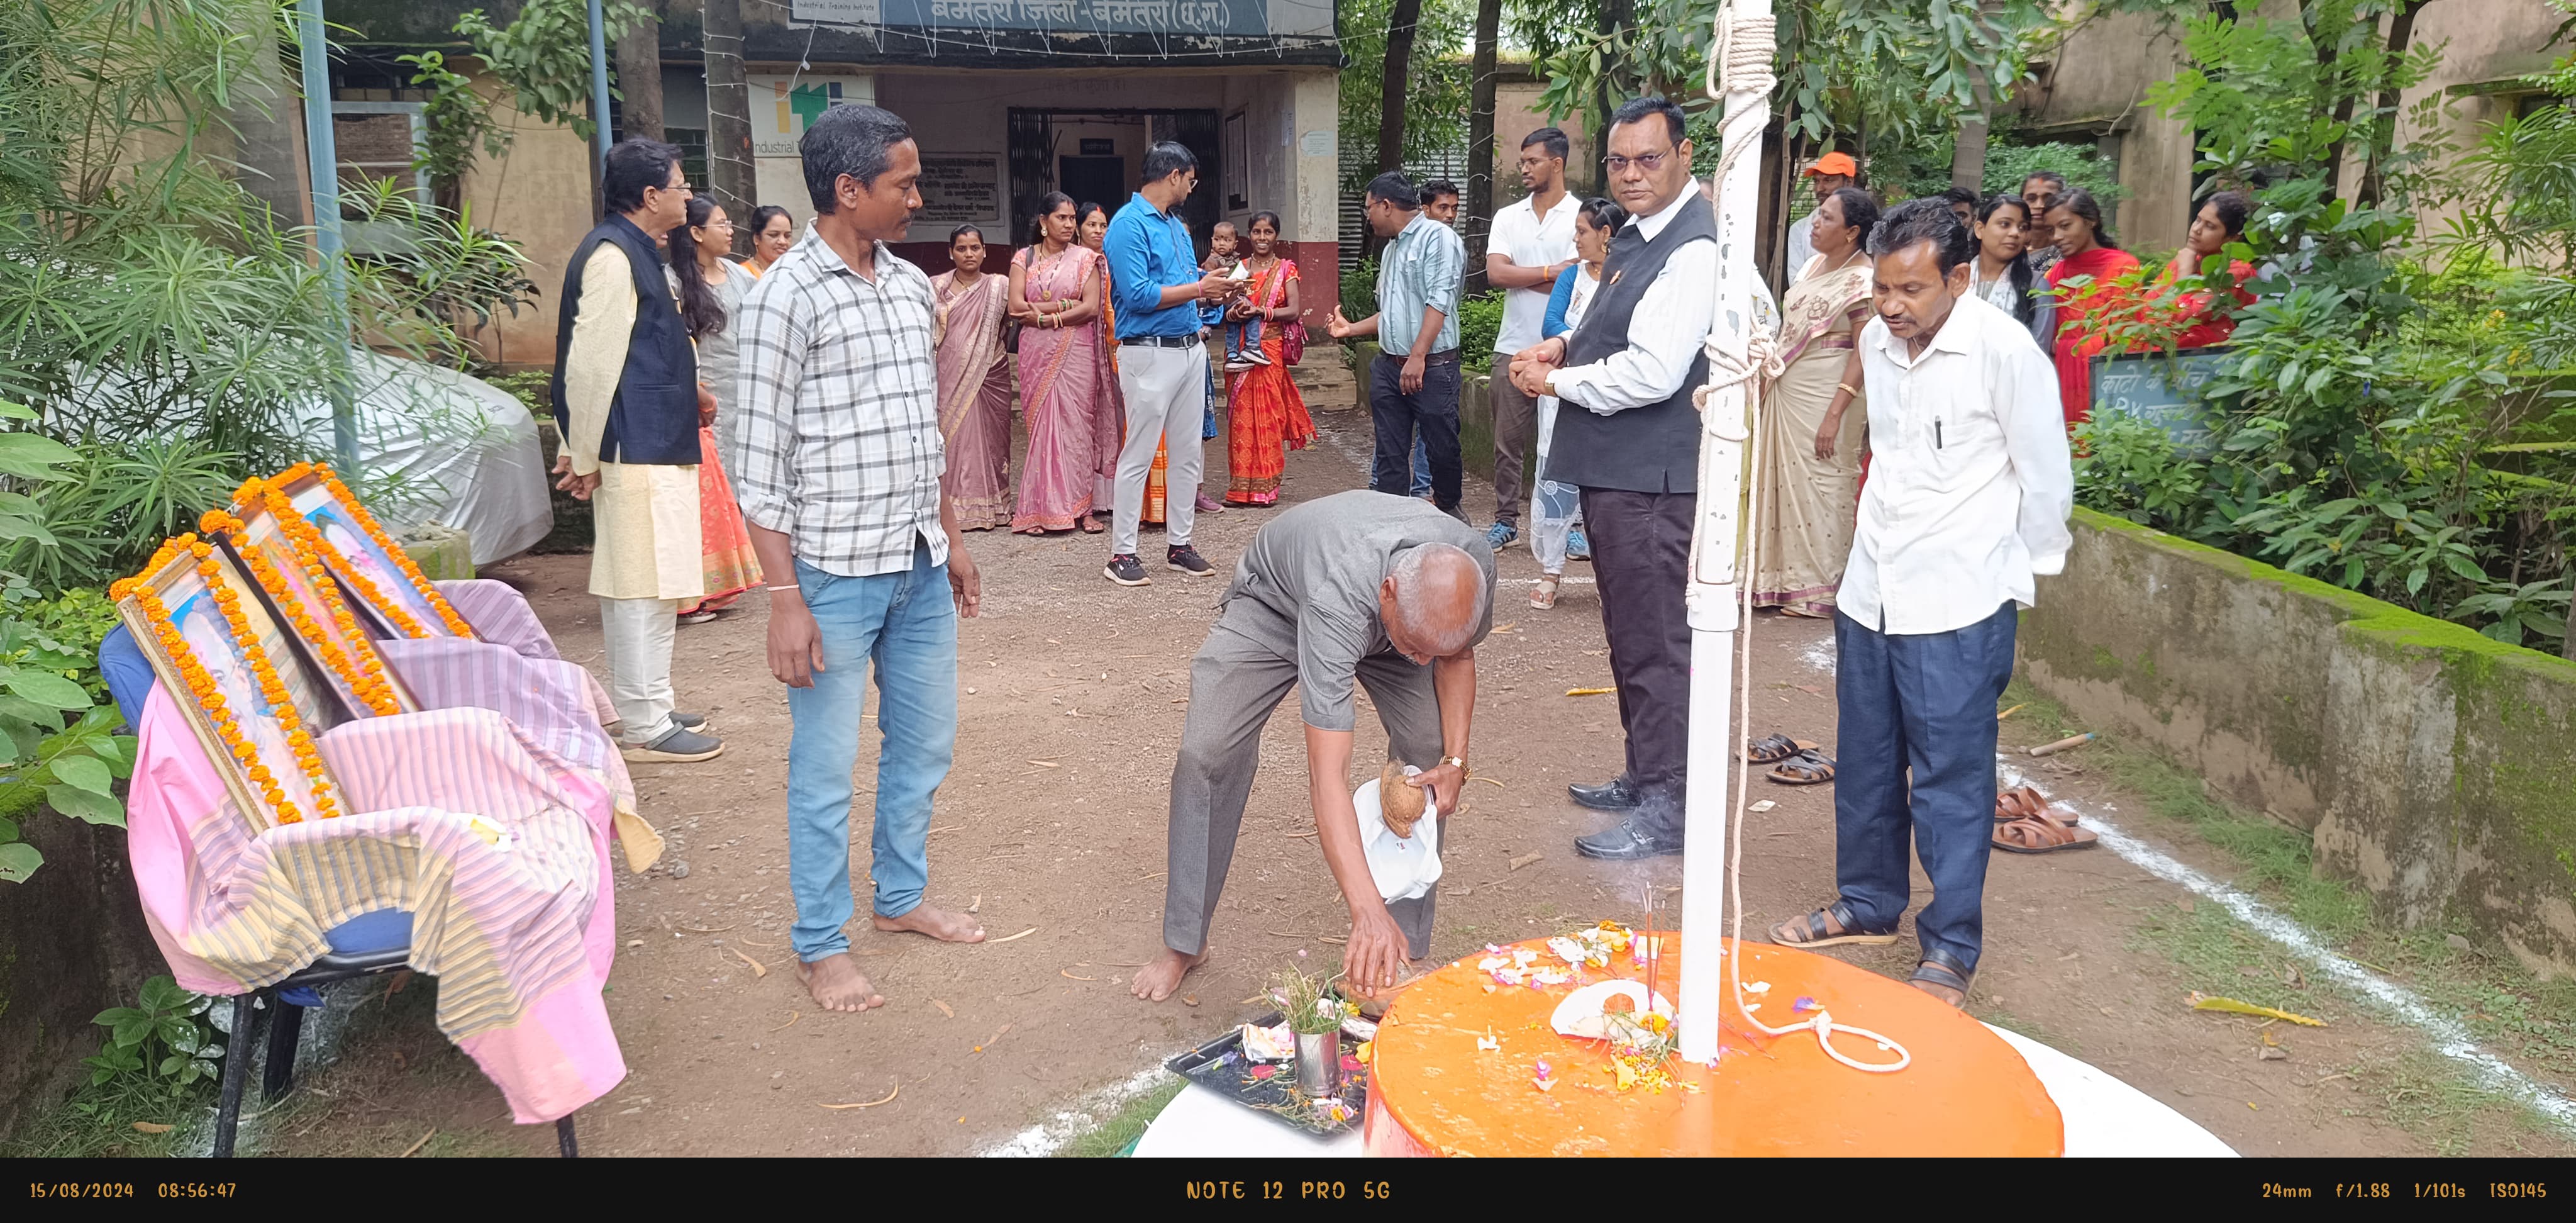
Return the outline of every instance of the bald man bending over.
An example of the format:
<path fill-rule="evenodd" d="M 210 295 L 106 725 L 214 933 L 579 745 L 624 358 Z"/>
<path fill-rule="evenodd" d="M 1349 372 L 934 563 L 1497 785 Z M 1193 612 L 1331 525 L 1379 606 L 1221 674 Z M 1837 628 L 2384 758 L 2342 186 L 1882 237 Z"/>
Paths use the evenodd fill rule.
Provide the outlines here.
<path fill-rule="evenodd" d="M 1437 890 L 1391 904 L 1382 900 L 1366 864 L 1349 779 L 1356 681 L 1376 705 L 1393 757 L 1425 770 L 1411 782 L 1429 788 L 1445 815 L 1467 778 L 1468 732 L 1475 691 L 1474 647 L 1490 632 L 1495 563 L 1483 534 L 1422 500 L 1358 489 L 1289 508 L 1263 527 L 1237 565 L 1217 622 L 1193 662 L 1191 697 L 1171 789 L 1163 950 L 1133 979 L 1135 996 L 1161 1002 L 1206 958 L 1206 942 L 1253 782 L 1263 725 L 1293 685 L 1301 691 L 1311 801 L 1324 859 L 1350 911 L 1352 930 L 1345 948 L 1345 980 L 1363 994 L 1396 985 L 1406 962 L 1427 957 Z M 1437 842 L 1445 855 L 1455 827 L 1443 820 Z"/>

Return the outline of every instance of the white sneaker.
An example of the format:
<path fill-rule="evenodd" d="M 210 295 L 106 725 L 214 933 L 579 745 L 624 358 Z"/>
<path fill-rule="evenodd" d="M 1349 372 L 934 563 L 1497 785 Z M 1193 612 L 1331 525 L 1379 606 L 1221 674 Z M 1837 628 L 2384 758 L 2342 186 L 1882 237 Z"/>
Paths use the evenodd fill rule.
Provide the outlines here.
<path fill-rule="evenodd" d="M 1239 358 L 1227 360 L 1222 368 L 1229 373 L 1245 372 L 1255 367 L 1251 361 Z"/>
<path fill-rule="evenodd" d="M 1257 349 L 1247 349 L 1243 354 L 1242 359 L 1252 364 L 1266 366 L 1272 364 L 1265 354 Z"/>

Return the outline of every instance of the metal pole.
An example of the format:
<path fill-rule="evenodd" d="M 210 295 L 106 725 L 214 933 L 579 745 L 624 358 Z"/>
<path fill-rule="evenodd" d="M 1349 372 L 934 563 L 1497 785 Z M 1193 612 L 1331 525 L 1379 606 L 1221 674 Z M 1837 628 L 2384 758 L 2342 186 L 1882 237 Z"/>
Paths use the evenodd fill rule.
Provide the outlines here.
<path fill-rule="evenodd" d="M 1697 492 L 1696 548 L 1685 598 L 1693 648 L 1685 824 L 1684 894 L 1677 1013 L 1680 1057 L 1704 1064 L 1718 1055 L 1724 996 L 1721 951 L 1724 930 L 1727 812 L 1739 763 L 1731 720 L 1740 573 L 1744 549 L 1746 443 L 1754 383 L 1746 380 L 1711 394 L 1704 410 Z M 1739 357 L 1747 351 L 1752 325 L 1760 165 L 1758 147 L 1765 125 L 1750 124 L 1750 147 L 1730 164 L 1715 189 L 1720 264 L 1712 291 L 1718 298 L 1710 344 Z M 1750 108 L 1768 113 L 1769 97 L 1751 82 L 1730 79 L 1723 107 L 1730 118 Z M 1772 0 L 1729 0 L 1736 18 L 1768 18 Z"/>
<path fill-rule="evenodd" d="M 593 151 L 598 179 L 604 182 L 605 159 L 611 144 L 609 78 L 602 0 L 588 0 L 587 16 L 592 67 L 591 112 L 594 125 Z"/>
<path fill-rule="evenodd" d="M 308 159 L 309 188 L 312 195 L 316 248 L 329 299 L 344 330 L 349 325 L 341 214 L 337 180 L 337 163 L 328 74 L 328 44 L 325 38 L 321 0 L 297 0 L 297 24 Z M 354 401 L 345 369 L 334 381 L 332 396 L 335 462 L 346 479 L 360 477 Z"/>

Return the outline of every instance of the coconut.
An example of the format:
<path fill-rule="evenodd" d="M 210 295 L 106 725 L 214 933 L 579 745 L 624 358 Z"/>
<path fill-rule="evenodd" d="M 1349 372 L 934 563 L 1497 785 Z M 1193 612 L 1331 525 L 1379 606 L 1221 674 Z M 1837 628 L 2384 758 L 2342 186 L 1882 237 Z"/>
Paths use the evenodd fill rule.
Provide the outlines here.
<path fill-rule="evenodd" d="M 1406 783 L 1407 771 L 1403 762 L 1390 760 L 1381 773 L 1379 797 L 1382 817 L 1387 827 L 1400 838 L 1409 837 L 1414 826 L 1422 816 L 1426 803 L 1426 793 L 1420 788 Z"/>

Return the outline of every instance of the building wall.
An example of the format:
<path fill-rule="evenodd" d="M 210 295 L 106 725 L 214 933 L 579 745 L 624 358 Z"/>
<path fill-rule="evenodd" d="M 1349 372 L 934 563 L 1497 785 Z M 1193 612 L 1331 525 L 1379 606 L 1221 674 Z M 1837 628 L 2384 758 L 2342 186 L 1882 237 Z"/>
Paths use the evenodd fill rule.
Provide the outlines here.
<path fill-rule="evenodd" d="M 466 70 L 477 90 L 493 100 L 494 122 L 517 133 L 510 149 L 502 158 L 479 158 L 460 186 L 475 225 L 501 233 L 517 244 L 529 261 L 524 273 L 538 286 L 538 302 L 514 315 L 504 315 L 486 335 L 486 353 L 490 360 L 510 366 L 551 365 L 554 360 L 560 288 L 568 270 L 564 263 L 595 222 L 591 212 L 590 147 L 568 127 L 543 124 L 516 111 L 510 91 L 476 66 Z"/>
<path fill-rule="evenodd" d="M 1527 65 L 1505 63 L 1498 67 L 1495 114 L 1494 197 L 1496 208 L 1524 197 L 1516 168 L 1521 140 L 1534 130 L 1553 125 L 1567 134 L 1571 146 L 1567 162 L 1568 183 L 1583 182 L 1597 157 L 1582 114 L 1577 112 L 1552 123 L 1540 98 L 1546 83 L 1531 75 Z"/>
<path fill-rule="evenodd" d="M 2122 185 L 2132 194 L 2119 207 L 2113 224 L 2126 245 L 2157 254 L 2180 246 L 2192 212 L 2192 138 L 2185 124 L 2155 112 L 2144 100 L 2150 83 L 2171 77 L 2183 62 L 2179 28 L 2140 14 L 2107 14 L 2086 21 L 2063 39 L 2043 80 L 2024 86 L 2017 98 L 2026 126 L 2057 133 L 2107 135 L 2116 143 Z M 2414 44 L 2443 48 L 2433 75 L 2401 98 L 2400 147 L 2430 134 L 2404 121 L 2408 111 L 2425 97 L 2462 87 L 2498 82 L 2546 68 L 2556 55 L 2547 42 L 2565 16 L 2541 0 L 2448 0 L 2425 6 L 2416 20 Z M 2457 96 L 2444 109 L 2439 125 L 2457 143 L 2471 140 L 2478 124 L 2510 112 L 2512 94 Z M 2259 10 L 2264 19 L 2296 21 L 2295 0 L 2271 0 Z M 2345 184 L 2356 183 L 2363 167 L 2357 154 L 2345 167 Z M 2422 233 L 2438 231 L 2443 220 L 2439 214 L 2423 217 Z"/>
<path fill-rule="evenodd" d="M 1111 110 L 1206 109 L 1244 117 L 1245 206 L 1226 213 L 1241 226 L 1259 209 L 1280 212 L 1291 256 L 1304 267 L 1330 269 L 1336 264 L 1334 164 L 1338 77 L 1322 68 L 971 71 L 815 62 L 801 73 L 794 63 L 750 63 L 757 199 L 787 207 L 802 232 L 813 214 L 797 158 L 767 151 L 793 148 L 793 136 L 775 123 L 782 83 L 840 82 L 843 100 L 880 104 L 911 122 L 924 157 L 990 155 L 1004 177 L 994 215 L 973 217 L 996 247 L 1024 244 L 1030 218 L 1011 216 L 1007 178 L 1007 113 L 1014 106 Z M 513 365 L 549 364 L 553 357 L 562 262 L 591 227 L 588 148 L 569 129 L 539 126 L 508 107 L 507 91 L 476 71 L 477 87 L 496 100 L 496 117 L 519 134 L 506 157 L 480 162 L 463 184 L 477 223 L 511 236 L 529 256 L 528 275 L 541 287 L 539 305 L 498 323 L 486 347 L 494 360 Z M 1139 117 L 1066 127 L 1066 140 L 1086 135 L 1112 138 L 1132 170 L 1140 165 L 1149 130 Z M 935 273 L 946 268 L 945 240 L 955 221 L 918 221 L 897 249 Z M 705 127 L 703 87 L 666 91 L 666 124 L 681 128 Z M 1309 325 L 1318 328 L 1332 295 L 1308 292 Z"/>

